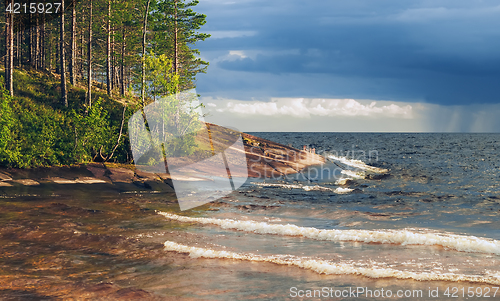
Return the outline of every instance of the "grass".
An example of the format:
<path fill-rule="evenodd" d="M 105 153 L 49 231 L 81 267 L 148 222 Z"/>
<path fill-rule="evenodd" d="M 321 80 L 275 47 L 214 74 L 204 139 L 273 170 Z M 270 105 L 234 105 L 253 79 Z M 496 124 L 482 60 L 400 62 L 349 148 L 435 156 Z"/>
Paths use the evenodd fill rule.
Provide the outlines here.
<path fill-rule="evenodd" d="M 22 67 L 14 70 L 13 79 L 14 94 L 16 98 L 26 98 L 41 104 L 47 105 L 55 109 L 63 109 L 64 105 L 61 101 L 60 75 L 44 70 L 36 70 L 30 67 Z M 69 109 L 78 109 L 85 104 L 86 92 L 86 86 L 77 82 L 75 86 L 71 85 L 68 81 L 67 87 L 68 95 L 68 101 Z M 115 102 L 119 107 L 126 103 L 130 103 L 130 100 L 115 94 L 111 97 L 107 94 L 105 89 L 102 89 L 103 84 L 94 82 L 92 90 L 92 99 L 96 99 L 101 98 L 107 102 Z M 4 68 L 0 68 L 0 76 L 5 77 L 5 72 Z M 136 98 L 134 103 L 139 101 Z"/>

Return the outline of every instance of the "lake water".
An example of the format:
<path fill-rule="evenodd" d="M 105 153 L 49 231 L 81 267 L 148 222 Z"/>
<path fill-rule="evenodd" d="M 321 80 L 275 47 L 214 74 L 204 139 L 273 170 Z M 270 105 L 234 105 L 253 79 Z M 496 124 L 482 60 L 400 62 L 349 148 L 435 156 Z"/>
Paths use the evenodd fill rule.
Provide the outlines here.
<path fill-rule="evenodd" d="M 52 298 L 82 298 L 116 300 L 147 299 L 146 291 L 163 300 L 379 300 L 443 300 L 500 299 L 500 164 L 499 160 L 500 134 L 400 134 L 378 133 L 251 133 L 256 136 L 301 149 L 305 145 L 328 159 L 324 166 L 313 166 L 294 175 L 263 179 L 249 178 L 242 187 L 219 200 L 187 211 L 180 211 L 172 192 L 127 184 L 58 184 L 45 182 L 40 185 L 4 187 L 0 191 L 1 208 L 0 217 L 0 299 L 48 300 Z"/>
<path fill-rule="evenodd" d="M 383 298 L 424 300 L 482 298 L 500 299 L 500 243 L 500 163 L 499 158 L 500 134 L 403 134 L 381 133 L 250 133 L 256 136 L 301 149 L 304 144 L 330 159 L 324 166 L 310 168 L 295 176 L 263 180 L 250 179 L 237 191 L 211 206 L 211 210 L 195 210 L 173 214 L 164 213 L 166 223 L 190 224 L 189 233 L 194 237 L 187 243 L 182 239 L 166 241 L 166 251 L 190 255 L 196 267 L 186 270 L 185 279 L 179 278 L 178 293 L 185 297 L 219 300 L 266 299 L 306 299 L 310 296 L 318 299 L 351 300 L 355 296 L 369 301 Z M 151 288 L 162 286 L 157 281 Z"/>

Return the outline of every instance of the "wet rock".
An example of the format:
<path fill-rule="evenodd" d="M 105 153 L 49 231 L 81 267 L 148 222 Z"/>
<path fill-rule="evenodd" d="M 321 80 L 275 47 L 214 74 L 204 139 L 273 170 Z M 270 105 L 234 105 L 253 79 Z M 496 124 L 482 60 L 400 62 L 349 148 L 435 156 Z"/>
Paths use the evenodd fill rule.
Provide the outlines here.
<path fill-rule="evenodd" d="M 59 184 L 76 184 L 76 181 L 62 178 L 58 177 L 50 177 L 52 178 L 47 178 L 46 180 Z"/>
<path fill-rule="evenodd" d="M 108 168 L 109 172 L 107 176 L 114 182 L 128 183 L 132 183 L 134 181 L 135 173 L 133 170 L 124 168 Z"/>
<path fill-rule="evenodd" d="M 432 200 L 430 199 L 420 199 L 419 202 L 432 202 Z"/>
<path fill-rule="evenodd" d="M 155 181 L 145 181 L 143 182 L 139 181 L 135 181 L 134 184 L 140 187 L 144 187 L 145 188 L 153 191 L 164 192 L 174 192 L 174 189 L 166 183 L 165 182 Z"/>
<path fill-rule="evenodd" d="M 235 207 L 239 209 L 250 210 L 254 210 L 261 209 L 265 210 L 270 209 L 277 208 L 280 206 L 270 205 L 258 205 L 251 204 L 247 205 L 239 205 Z"/>
<path fill-rule="evenodd" d="M 20 179 L 16 180 L 13 180 L 13 182 L 27 186 L 32 186 L 39 185 L 40 183 L 31 179 Z"/>
<path fill-rule="evenodd" d="M 94 184 L 103 183 L 107 183 L 106 181 L 92 177 L 81 177 L 76 179 L 76 183 L 83 184 Z"/>
<path fill-rule="evenodd" d="M 11 181 L 12 179 L 12 178 L 9 174 L 2 172 L 0 172 L 0 182 L 3 181 Z"/>
<path fill-rule="evenodd" d="M 144 172 L 139 170 L 136 170 L 135 173 L 136 177 L 142 180 L 148 181 L 152 181 L 159 180 L 160 178 L 159 176 L 153 173 Z"/>
<path fill-rule="evenodd" d="M 379 180 L 388 178 L 391 176 L 388 174 L 367 174 L 365 177 L 365 179 L 374 180 Z"/>
<path fill-rule="evenodd" d="M 93 176 L 99 179 L 103 180 L 107 180 L 106 174 L 109 173 L 109 172 L 105 166 L 102 164 L 92 163 L 88 165 L 85 168 L 93 174 Z"/>

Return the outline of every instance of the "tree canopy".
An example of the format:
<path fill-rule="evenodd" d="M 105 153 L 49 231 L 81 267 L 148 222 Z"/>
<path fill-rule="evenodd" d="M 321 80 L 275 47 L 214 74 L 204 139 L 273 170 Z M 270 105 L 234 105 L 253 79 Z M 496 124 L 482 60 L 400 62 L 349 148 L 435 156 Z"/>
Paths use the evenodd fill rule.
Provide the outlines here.
<path fill-rule="evenodd" d="M 210 35 L 198 32 L 206 22 L 206 16 L 193 10 L 199 1 L 171 0 L 91 0 L 87 1 L 65 0 L 58 13 L 49 15 L 45 12 L 50 1 L 41 1 L 36 13 L 27 13 L 22 9 L 5 11 L 5 22 L 0 22 L 0 28 L 5 34 L 0 36 L 0 55 L 4 60 L 4 68 L 0 68 L 2 78 L 0 107 L 2 111 L 0 122 L 0 165 L 23 167 L 57 164 L 66 164 L 96 160 L 116 160 L 125 162 L 131 160 L 128 137 L 126 133 L 127 120 L 134 112 L 158 99 L 169 99 L 175 107 L 175 99 L 167 96 L 195 87 L 196 75 L 207 70 L 208 63 L 199 58 L 199 51 L 194 48 L 196 42 L 205 40 Z M 14 8 L 16 3 L 31 5 L 27 0 L 16 1 L 6 0 Z M 144 88 L 145 100 L 141 102 L 139 96 Z M 180 111 L 176 108 L 173 113 L 179 118 Z"/>

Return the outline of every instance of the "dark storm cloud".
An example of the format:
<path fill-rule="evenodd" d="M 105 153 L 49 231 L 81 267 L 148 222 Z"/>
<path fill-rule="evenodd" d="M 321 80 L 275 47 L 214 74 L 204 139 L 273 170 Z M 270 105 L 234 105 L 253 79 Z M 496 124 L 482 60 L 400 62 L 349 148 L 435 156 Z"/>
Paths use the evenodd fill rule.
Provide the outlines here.
<path fill-rule="evenodd" d="M 248 57 L 208 57 L 216 60 L 208 70 L 209 75 L 199 78 L 198 90 L 223 90 L 228 88 L 224 82 L 229 80 L 233 85 L 231 90 L 243 94 L 267 94 L 277 97 L 324 96 L 400 100 L 422 100 L 442 104 L 500 103 L 500 89 L 496 88 L 500 80 L 500 2 L 463 0 L 443 1 L 407 1 L 385 0 L 317 1 L 279 0 L 273 1 L 247 0 L 221 1 L 207 0 L 200 3 L 199 10 L 207 15 L 206 31 L 255 31 L 253 36 L 210 39 L 198 45 L 202 53 L 228 53 L 232 50 L 241 50 Z M 320 75 L 328 85 L 311 87 L 305 84 L 312 75 Z M 259 86 L 259 78 L 265 78 L 276 85 Z M 287 84 L 281 83 L 279 78 L 288 75 Z"/>

